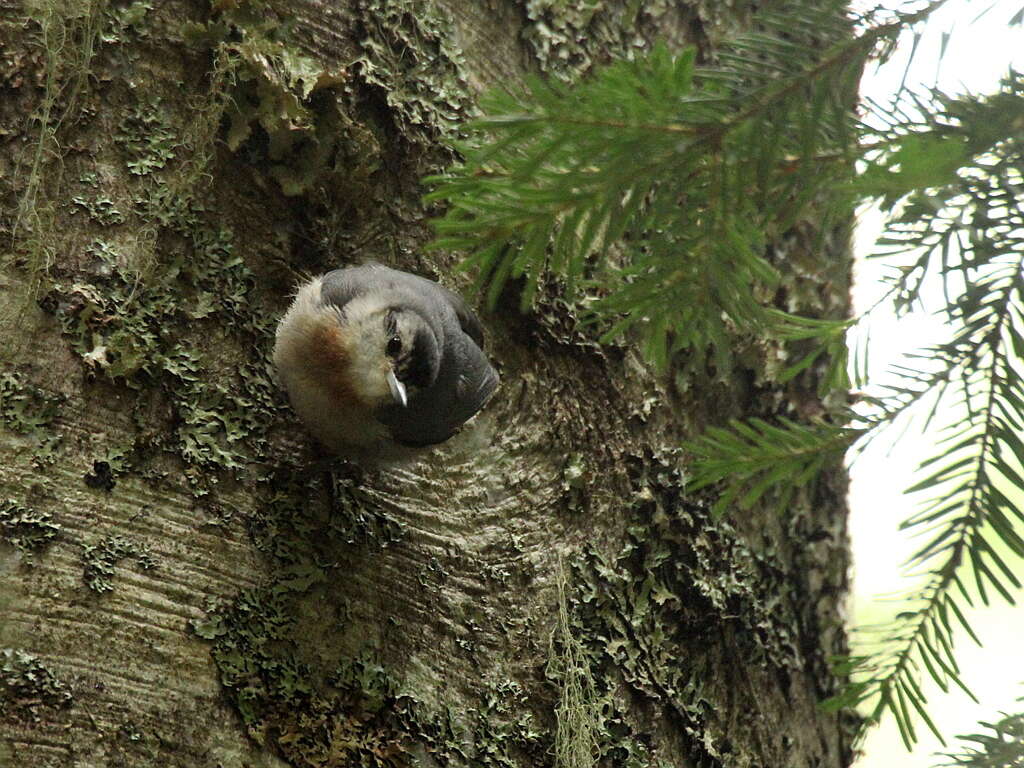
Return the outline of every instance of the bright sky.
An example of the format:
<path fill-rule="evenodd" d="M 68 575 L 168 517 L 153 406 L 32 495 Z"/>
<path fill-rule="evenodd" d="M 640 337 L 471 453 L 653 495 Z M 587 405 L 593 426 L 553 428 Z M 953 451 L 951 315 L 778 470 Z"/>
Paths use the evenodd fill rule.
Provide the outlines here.
<path fill-rule="evenodd" d="M 929 444 L 908 434 L 899 444 L 899 450 L 888 453 L 881 444 L 858 459 L 851 469 L 851 530 L 855 560 L 853 615 L 854 624 L 874 623 L 898 609 L 895 603 L 879 601 L 879 595 L 896 593 L 909 583 L 901 578 L 901 564 L 912 551 L 912 543 L 897 527 L 914 507 L 901 495 L 919 460 L 931 450 Z M 1007 2 L 954 0 L 937 12 L 927 26 L 905 83 L 912 88 L 939 86 L 944 92 L 991 92 L 1012 64 L 1024 69 L 1024 28 L 1007 26 L 1010 18 L 1023 6 L 1021 1 Z M 1024 702 L 1015 702 L 1024 692 L 1024 609 L 998 604 L 968 617 L 986 646 L 981 650 L 966 636 L 957 641 L 957 656 L 965 680 L 982 702 L 977 706 L 962 694 L 944 694 L 933 685 L 927 691 L 930 713 L 949 744 L 948 751 L 959 751 L 958 734 L 978 732 L 977 720 L 996 721 L 1000 712 L 1013 713 L 1024 710 Z M 912 754 L 906 752 L 891 718 L 870 734 L 856 768 L 931 768 L 947 761 L 933 754 L 944 749 L 921 722 L 917 730 L 921 740 Z M 872 372 L 879 374 L 904 351 L 944 336 L 942 324 L 924 315 L 899 319 L 880 317 L 871 325 Z M 858 310 L 868 307 L 880 289 L 878 264 L 861 260 L 871 249 L 880 225 L 878 213 L 865 212 L 858 230 L 855 299 Z M 894 57 L 882 68 L 870 67 L 862 82 L 862 95 L 886 103 L 902 81 L 912 41 L 909 34 Z M 942 63 L 938 61 L 944 33 L 950 33 Z M 921 5 L 889 1 L 882 4 L 894 8 Z M 987 7 L 992 9 L 975 20 Z"/>

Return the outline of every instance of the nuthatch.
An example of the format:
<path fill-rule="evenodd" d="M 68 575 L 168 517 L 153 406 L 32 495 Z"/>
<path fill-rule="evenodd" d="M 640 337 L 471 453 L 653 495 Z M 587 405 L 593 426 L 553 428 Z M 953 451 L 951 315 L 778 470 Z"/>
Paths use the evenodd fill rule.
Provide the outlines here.
<path fill-rule="evenodd" d="M 394 458 L 396 446 L 423 447 L 444 442 L 483 407 L 498 386 L 499 378 L 483 351 L 483 331 L 478 319 L 460 297 L 431 280 L 372 263 L 333 271 L 304 283 L 278 326 L 273 357 L 279 376 L 293 407 L 313 435 L 335 453 L 350 457 Z"/>

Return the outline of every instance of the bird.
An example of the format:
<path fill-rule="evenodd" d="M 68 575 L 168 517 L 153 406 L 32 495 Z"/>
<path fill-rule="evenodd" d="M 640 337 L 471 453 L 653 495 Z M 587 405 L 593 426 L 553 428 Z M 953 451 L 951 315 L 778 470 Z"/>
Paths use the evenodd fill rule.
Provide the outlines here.
<path fill-rule="evenodd" d="M 329 451 L 344 458 L 386 461 L 405 458 L 449 439 L 487 403 L 499 385 L 499 376 L 485 353 L 482 323 L 460 296 L 431 280 L 373 262 L 337 269 L 304 282 L 277 326 L 273 357 L 278 376 L 294 410 L 310 432 Z"/>

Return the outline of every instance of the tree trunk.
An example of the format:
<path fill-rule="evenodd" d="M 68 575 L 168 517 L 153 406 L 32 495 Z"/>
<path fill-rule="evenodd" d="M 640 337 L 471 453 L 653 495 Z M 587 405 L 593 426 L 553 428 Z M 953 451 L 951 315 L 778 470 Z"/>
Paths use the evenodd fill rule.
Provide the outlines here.
<path fill-rule="evenodd" d="M 783 387 L 773 382 L 771 350 L 748 343 L 731 373 L 681 367 L 670 387 L 648 372 L 629 349 L 598 347 L 553 293 L 523 316 L 510 306 L 483 317 L 503 385 L 486 410 L 460 435 L 414 464 L 378 471 L 333 465 L 318 456 L 275 385 L 268 359 L 275 325 L 299 277 L 372 258 L 466 291 L 454 254 L 424 253 L 428 232 L 417 179 L 456 158 L 450 144 L 484 88 L 517 82 L 528 70 L 571 81 L 599 63 L 644 48 L 657 30 L 707 47 L 725 22 L 692 7 L 625 3 L 375 0 L 279 4 L 217 2 L 212 10 L 181 3 L 73 1 L 23 6 L 0 0 L 0 227 L 6 338 L 0 395 L 0 766 L 508 766 L 587 765 L 592 753 L 606 766 L 844 766 L 850 761 L 849 734 L 840 719 L 815 708 L 837 686 L 825 659 L 845 648 L 840 607 L 846 585 L 845 476 L 839 467 L 780 518 L 765 514 L 732 525 L 711 519 L 705 499 L 684 495 L 680 439 L 727 417 L 799 412 L 817 407 L 813 374 Z M 791 306 L 830 317 L 846 312 L 848 253 L 840 235 L 827 250 L 794 233 L 784 250 L 803 270 L 788 286 Z"/>

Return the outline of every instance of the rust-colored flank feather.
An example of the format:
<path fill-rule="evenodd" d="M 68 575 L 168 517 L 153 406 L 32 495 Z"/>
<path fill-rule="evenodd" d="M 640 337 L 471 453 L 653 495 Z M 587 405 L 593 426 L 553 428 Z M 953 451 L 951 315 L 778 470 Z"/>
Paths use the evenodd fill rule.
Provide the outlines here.
<path fill-rule="evenodd" d="M 336 308 L 323 302 L 321 294 L 322 279 L 315 278 L 300 288 L 291 306 L 278 325 L 274 351 L 274 360 L 281 383 L 288 392 L 292 407 L 316 438 L 331 450 L 340 453 L 351 453 L 382 443 L 389 438 L 388 428 L 376 419 L 375 412 L 380 403 L 371 399 L 378 393 L 388 394 L 384 373 L 371 370 L 366 377 L 366 366 L 358 363 L 360 334 L 347 326 Z M 381 355 L 381 364 L 388 361 Z M 379 382 L 374 379 L 379 372 Z"/>
<path fill-rule="evenodd" d="M 324 312 L 317 320 L 314 326 L 306 337 L 308 348 L 305 352 L 307 359 L 313 363 L 316 373 L 322 384 L 338 402 L 356 402 L 360 400 L 349 378 L 346 373 L 349 369 L 351 355 L 349 347 L 344 341 L 343 332 L 333 312 Z"/>

